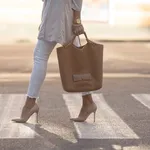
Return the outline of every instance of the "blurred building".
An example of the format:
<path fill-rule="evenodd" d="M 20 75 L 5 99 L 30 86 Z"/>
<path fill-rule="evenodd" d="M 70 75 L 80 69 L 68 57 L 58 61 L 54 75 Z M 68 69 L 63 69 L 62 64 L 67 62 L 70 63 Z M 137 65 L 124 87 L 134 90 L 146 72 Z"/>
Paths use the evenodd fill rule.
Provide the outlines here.
<path fill-rule="evenodd" d="M 109 2 L 110 8 L 109 6 L 110 12 L 110 23 L 117 25 L 133 25 L 142 27 L 146 27 L 150 26 L 150 0 L 135 0 L 131 1 L 125 0 L 109 0 Z"/>
<path fill-rule="evenodd" d="M 96 39 L 109 40 L 150 40 L 150 0 L 83 0 L 82 17 L 83 22 L 85 26 L 85 30 L 90 38 Z M 35 42 L 37 39 L 38 29 L 41 19 L 41 14 L 43 3 L 41 0 L 26 0 L 6 1 L 2 0 L 0 7 L 0 25 L 1 23 L 0 34 L 1 34 L 0 43 L 9 43 L 25 41 L 30 41 Z"/>
<path fill-rule="evenodd" d="M 88 21 L 97 21 L 107 23 L 107 22 L 113 25 L 120 26 L 138 26 L 145 27 L 150 26 L 150 0 L 135 0 L 131 1 L 127 0 L 86 0 L 84 2 L 82 14 L 83 20 Z"/>
<path fill-rule="evenodd" d="M 101 40 L 116 40 L 114 41 L 121 40 L 126 41 L 132 40 L 145 41 L 150 40 L 150 0 L 132 0 L 134 1 L 126 0 L 86 0 L 84 1 L 83 2 L 82 17 L 85 27 L 86 31 L 88 34 L 90 38 Z"/>

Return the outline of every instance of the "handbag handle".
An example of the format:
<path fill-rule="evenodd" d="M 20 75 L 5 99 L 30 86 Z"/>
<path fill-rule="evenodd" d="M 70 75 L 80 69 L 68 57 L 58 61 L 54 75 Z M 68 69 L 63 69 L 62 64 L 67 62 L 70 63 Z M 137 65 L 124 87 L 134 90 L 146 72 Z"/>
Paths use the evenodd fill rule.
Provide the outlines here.
<path fill-rule="evenodd" d="M 81 33 L 84 34 L 85 37 L 87 42 L 89 42 L 89 40 L 87 36 L 86 32 Z M 72 40 L 72 45 L 76 37 L 76 34 Z M 81 46 L 81 42 L 79 36 L 79 34 L 78 36 L 80 44 Z M 80 33 L 80 35 L 81 35 L 81 34 Z"/>

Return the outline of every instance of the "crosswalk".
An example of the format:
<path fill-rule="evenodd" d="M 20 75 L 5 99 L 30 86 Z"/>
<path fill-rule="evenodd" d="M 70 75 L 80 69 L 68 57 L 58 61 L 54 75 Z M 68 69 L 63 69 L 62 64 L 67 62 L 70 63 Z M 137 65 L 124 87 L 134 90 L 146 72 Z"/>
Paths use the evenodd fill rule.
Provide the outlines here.
<path fill-rule="evenodd" d="M 132 95 L 135 99 L 141 103 L 146 107 L 150 109 L 150 95 L 148 94 L 132 94 Z"/>
<path fill-rule="evenodd" d="M 11 120 L 13 117 L 16 118 L 20 117 L 20 115 L 21 109 L 25 101 L 25 95 L 23 94 L 1 94 L 0 97 L 0 132 L 0 138 L 4 138 L 2 139 L 9 138 L 33 138 L 37 135 L 35 132 L 35 125 L 31 124 L 35 122 L 35 118 L 34 114 L 29 120 L 29 122 L 28 124 L 24 124 L 12 123 Z"/>
<path fill-rule="evenodd" d="M 92 94 L 93 99 L 97 105 L 98 107 L 96 118 L 96 123 L 93 123 L 91 115 L 84 123 L 74 122 L 74 125 L 76 129 L 78 136 L 79 139 L 140 139 L 140 138 L 119 116 L 119 115 L 115 113 L 115 112 L 107 103 L 103 95 L 104 94 Z M 82 100 L 80 94 L 64 94 L 63 97 L 68 108 L 70 115 L 71 119 L 73 117 L 76 117 L 80 110 Z M 150 109 L 150 94 L 131 94 L 134 98 L 142 103 L 142 104 Z"/>
<path fill-rule="evenodd" d="M 108 104 L 106 100 L 104 95 L 102 93 L 98 94 L 92 94 L 93 99 L 97 105 L 98 109 L 96 113 L 96 121 L 97 122 L 93 123 L 93 115 L 90 115 L 86 122 L 79 123 L 75 122 L 73 122 L 79 139 L 140 139 L 140 138 L 135 132 Z M 25 94 L 0 94 L 0 139 L 9 138 L 34 138 L 41 135 L 38 135 L 35 130 L 35 115 L 34 115 L 29 119 L 27 124 L 20 124 L 12 122 L 11 121 L 12 118 L 15 118 L 20 116 L 21 109 L 25 101 Z M 63 94 L 63 99 L 69 111 L 70 115 L 70 117 L 76 117 L 80 110 L 80 107 L 82 102 L 82 98 L 81 94 Z M 130 94 L 130 96 L 134 98 L 133 99 L 139 102 L 146 108 L 150 109 L 150 94 Z"/>

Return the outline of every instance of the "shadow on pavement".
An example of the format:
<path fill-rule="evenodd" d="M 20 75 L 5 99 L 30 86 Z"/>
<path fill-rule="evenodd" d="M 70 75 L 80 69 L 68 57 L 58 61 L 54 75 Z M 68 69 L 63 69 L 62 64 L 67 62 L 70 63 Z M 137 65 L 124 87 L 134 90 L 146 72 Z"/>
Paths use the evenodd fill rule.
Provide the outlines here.
<path fill-rule="evenodd" d="M 116 150 L 113 145 L 116 145 L 120 147 L 121 149 L 119 150 L 123 150 L 126 147 L 138 146 L 142 143 L 147 144 L 147 142 L 142 140 L 142 139 L 137 140 L 133 139 L 128 139 L 124 140 L 120 139 L 111 139 L 93 140 L 79 140 L 75 143 L 69 142 L 71 141 L 66 140 L 59 136 L 53 133 L 51 133 L 44 129 L 39 125 L 36 125 L 35 128 L 35 132 L 40 135 L 40 137 L 36 137 L 33 139 L 6 139 L 0 140 L 0 143 L 3 142 L 3 145 L 7 145 L 4 143 L 9 143 L 7 146 L 12 144 L 12 142 L 14 146 L 7 147 L 1 147 L 2 149 L 7 150 L 19 150 L 21 147 L 23 150 L 25 149 L 32 150 L 36 149 L 37 150 L 43 149 L 44 150 L 76 150 L 93 149 L 97 150 L 100 148 L 104 150 Z M 23 125 L 27 126 L 32 129 L 34 128 L 33 126 L 35 125 L 27 123 L 26 123 Z"/>

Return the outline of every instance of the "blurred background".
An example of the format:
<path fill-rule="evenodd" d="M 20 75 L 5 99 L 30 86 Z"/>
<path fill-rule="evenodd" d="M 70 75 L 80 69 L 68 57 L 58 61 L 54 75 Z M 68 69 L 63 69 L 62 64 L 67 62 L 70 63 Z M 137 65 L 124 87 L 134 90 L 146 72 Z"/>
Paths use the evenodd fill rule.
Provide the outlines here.
<path fill-rule="evenodd" d="M 82 15 L 82 19 L 87 32 L 90 38 L 100 39 L 105 40 L 150 40 L 150 0 L 135 0 L 131 1 L 121 0 L 86 0 L 83 4 Z M 0 33 L 0 43 L 4 43 L 25 42 L 35 42 L 37 35 L 38 31 L 38 27 L 40 23 L 41 19 L 41 13 L 43 4 L 42 0 L 22 0 L 8 1 L 0 0 L 1 3 L 0 8 L 0 26 L 1 24 Z"/>
<path fill-rule="evenodd" d="M 42 138 L 35 136 L 35 138 L 26 138 L 26 129 L 19 126 L 15 127 L 12 123 L 8 124 L 8 119 L 19 113 L 21 101 L 19 97 L 14 98 L 13 94 L 26 94 L 31 74 L 32 68 L 34 63 L 33 54 L 36 44 L 38 32 L 38 28 L 40 24 L 43 4 L 42 0 L 0 0 L 0 90 L 2 94 L 8 94 L 11 96 L 2 96 L 0 93 L 0 126 L 0 150 L 48 150 L 52 149 L 63 150 L 78 150 L 96 150 L 100 149 L 107 150 L 150 150 L 150 0 L 83 0 L 82 18 L 85 29 L 89 38 L 104 45 L 103 74 L 103 86 L 98 93 L 104 95 L 100 101 L 96 100 L 101 111 L 97 116 L 98 121 L 102 120 L 102 132 L 96 132 L 95 124 L 83 124 L 92 127 L 91 134 L 96 133 L 96 140 L 87 137 L 87 141 L 83 139 L 79 140 L 79 146 L 73 134 L 75 130 L 69 119 L 69 112 L 62 96 L 65 92 L 62 87 L 57 58 L 56 46 L 50 56 L 47 67 L 47 73 L 44 84 L 41 89 L 40 94 L 40 122 L 43 127 L 27 126 L 40 135 Z M 82 135 L 88 135 L 86 130 L 80 131 L 82 128 L 77 128 Z M 69 96 L 70 100 L 77 100 L 73 96 Z M 114 145 L 120 145 L 120 148 L 113 148 Z M 136 99 L 130 94 L 136 94 Z M 79 107 L 69 107 L 78 110 Z M 2 139 L 4 134 L 7 140 Z M 117 115 L 113 116 L 113 110 Z M 105 100 L 109 107 L 103 102 Z M 24 138 L 19 139 L 22 134 Z M 99 142 L 98 137 L 102 137 Z M 83 45 L 85 41 L 81 40 Z M 135 136 L 135 133 L 138 137 L 138 140 Z M 81 39 L 85 39 L 83 35 Z M 129 132 L 127 127 L 130 127 Z M 11 137 L 17 137 L 16 139 Z"/>
<path fill-rule="evenodd" d="M 141 71 L 141 66 L 133 63 L 135 58 L 141 62 L 149 62 L 149 52 L 150 44 L 149 46 L 150 36 L 150 0 L 135 0 L 131 1 L 123 0 L 83 0 L 82 14 L 82 18 L 85 29 L 89 38 L 95 41 L 104 43 L 105 47 L 104 64 L 104 72 L 121 72 L 125 70 L 124 64 L 129 64 L 126 71 L 129 72 L 137 72 Z M 0 45 L 1 43 L 0 52 L 1 53 L 0 60 L 0 72 L 31 72 L 33 59 L 32 58 L 33 51 L 37 40 L 38 28 L 41 22 L 41 19 L 43 3 L 42 0 L 22 0 L 8 1 L 0 0 L 1 3 L 0 8 Z M 48 71 L 58 73 L 59 69 L 58 68 L 56 51 L 54 51 L 49 61 L 52 65 L 48 66 Z M 148 64 L 143 64 L 142 68 L 147 69 Z M 84 44 L 85 36 L 80 36 Z M 136 49 L 136 57 L 133 49 Z M 148 70 L 142 70 L 144 72 L 148 72 Z M 8 64 L 8 60 L 12 62 Z"/>

